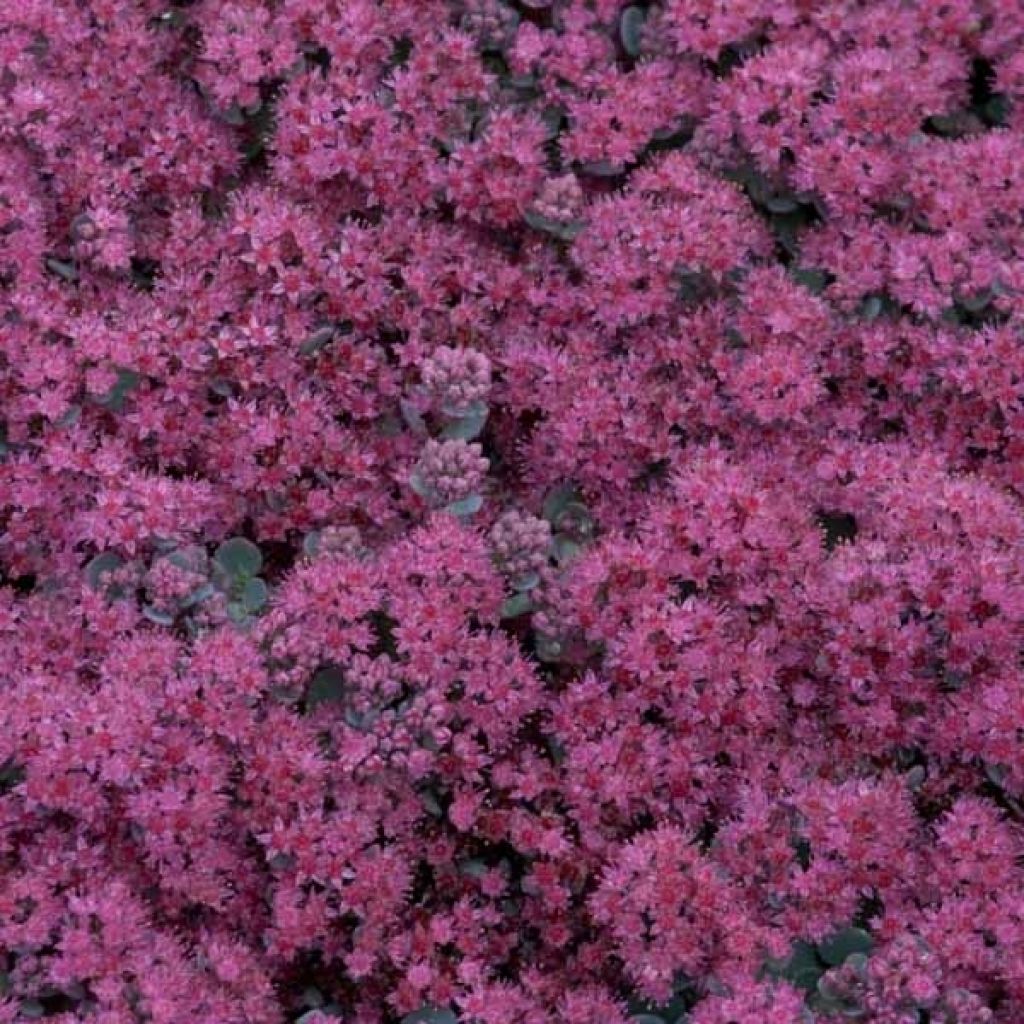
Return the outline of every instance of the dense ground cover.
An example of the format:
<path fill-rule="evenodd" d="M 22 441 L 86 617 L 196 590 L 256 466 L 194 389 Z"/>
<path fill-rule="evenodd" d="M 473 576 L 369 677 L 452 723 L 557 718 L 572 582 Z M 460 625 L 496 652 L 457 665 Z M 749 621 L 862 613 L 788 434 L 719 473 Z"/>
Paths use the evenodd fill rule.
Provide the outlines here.
<path fill-rule="evenodd" d="M 848 1020 L 897 1024 L 1024 1022 L 1024 559 L 1024 8 L 1015 0 L 547 0 L 8 0 L 0 19 L 0 1020 L 246 1024 L 419 1021 L 431 1024 L 660 1024 L 791 1024 Z"/>

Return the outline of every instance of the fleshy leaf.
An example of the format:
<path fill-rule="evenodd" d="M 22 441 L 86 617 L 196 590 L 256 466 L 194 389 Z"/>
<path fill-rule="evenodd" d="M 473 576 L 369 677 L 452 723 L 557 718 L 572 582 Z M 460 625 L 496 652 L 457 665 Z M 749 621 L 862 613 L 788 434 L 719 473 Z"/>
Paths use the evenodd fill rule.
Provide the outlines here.
<path fill-rule="evenodd" d="M 200 586 L 185 597 L 181 602 L 181 608 L 186 609 L 191 608 L 206 601 L 216 593 L 216 589 L 213 584 L 208 582 Z"/>
<path fill-rule="evenodd" d="M 561 567 L 571 562 L 582 550 L 581 544 L 566 535 L 559 534 L 554 539 L 552 543 L 554 557 Z"/>
<path fill-rule="evenodd" d="M 344 676 L 340 668 L 336 666 L 326 666 L 315 673 L 309 685 L 306 698 L 307 707 L 312 708 L 324 703 L 341 700 L 344 689 Z"/>
<path fill-rule="evenodd" d="M 300 345 L 299 350 L 302 355 L 313 355 L 328 345 L 334 338 L 337 329 L 332 325 L 326 325 L 317 329 L 304 340 Z"/>
<path fill-rule="evenodd" d="M 527 210 L 524 215 L 525 222 L 535 229 L 546 233 L 565 241 L 571 241 L 577 237 L 585 226 L 585 222 L 577 220 L 567 221 L 560 221 L 545 217 L 533 210 Z"/>
<path fill-rule="evenodd" d="M 536 572 L 531 572 L 519 577 L 513 581 L 513 588 L 519 591 L 528 591 L 536 587 L 540 582 L 540 575 Z"/>
<path fill-rule="evenodd" d="M 477 437 L 482 431 L 488 415 L 488 411 L 485 406 L 482 411 L 475 411 L 453 419 L 443 428 L 440 436 L 444 439 L 454 439 L 471 440 Z"/>
<path fill-rule="evenodd" d="M 641 53 L 642 32 L 646 19 L 646 11 L 639 6 L 631 5 L 624 9 L 620 18 L 619 33 L 623 48 L 630 57 L 636 57 Z"/>
<path fill-rule="evenodd" d="M 467 517 L 473 515 L 482 507 L 483 501 L 482 495 L 474 494 L 455 502 L 451 503 L 445 507 L 446 511 L 458 517 Z"/>
<path fill-rule="evenodd" d="M 818 945 L 817 950 L 819 956 L 828 964 L 832 966 L 838 966 L 844 963 L 848 956 L 857 953 L 868 954 L 872 949 L 874 944 L 870 935 L 862 929 L 854 927 L 849 927 L 838 932 Z"/>
<path fill-rule="evenodd" d="M 266 605 L 268 598 L 268 589 L 265 581 L 257 577 L 247 579 L 242 592 L 242 602 L 248 612 L 253 613 L 259 611 Z"/>
<path fill-rule="evenodd" d="M 145 605 L 142 610 L 144 616 L 148 619 L 156 624 L 166 626 L 172 626 L 174 623 L 174 616 L 168 613 L 161 611 L 155 607 L 150 605 Z"/>
<path fill-rule="evenodd" d="M 102 578 L 105 574 L 116 571 L 124 565 L 124 560 L 114 552 L 106 551 L 94 557 L 85 567 L 86 578 L 90 586 L 94 589 L 100 589 Z"/>
<path fill-rule="evenodd" d="M 542 515 L 549 523 L 554 524 L 566 509 L 571 502 L 578 501 L 580 496 L 576 487 L 571 484 L 559 484 L 546 497 L 543 504 Z"/>
<path fill-rule="evenodd" d="M 229 619 L 237 624 L 244 623 L 248 617 L 248 613 L 244 603 L 237 601 L 233 601 L 228 603 L 226 610 Z"/>
<path fill-rule="evenodd" d="M 263 562 L 262 555 L 258 547 L 246 538 L 234 537 L 226 541 L 219 546 L 214 557 L 217 563 L 230 575 L 234 577 L 255 576 L 260 570 Z"/>
<path fill-rule="evenodd" d="M 409 478 L 409 484 L 414 493 L 425 499 L 431 499 L 434 495 L 433 490 L 423 479 L 418 471 L 413 471 Z"/>
<path fill-rule="evenodd" d="M 520 592 L 508 598 L 502 603 L 500 615 L 504 619 L 515 618 L 531 611 L 533 607 L 530 595 L 526 592 Z"/>
<path fill-rule="evenodd" d="M 405 1016 L 402 1020 L 402 1024 L 458 1024 L 458 1019 L 451 1009 L 427 1005 Z"/>
<path fill-rule="evenodd" d="M 403 420 L 413 433 L 424 436 L 428 433 L 426 424 L 422 414 L 413 403 L 406 399 L 399 399 L 399 405 Z"/>

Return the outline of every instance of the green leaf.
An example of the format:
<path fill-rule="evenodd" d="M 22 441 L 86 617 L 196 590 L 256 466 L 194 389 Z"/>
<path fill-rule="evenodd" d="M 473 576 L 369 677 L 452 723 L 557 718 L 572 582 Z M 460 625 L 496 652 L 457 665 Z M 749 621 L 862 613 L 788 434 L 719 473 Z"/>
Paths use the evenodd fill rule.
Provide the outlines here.
<path fill-rule="evenodd" d="M 325 666 L 317 671 L 310 682 L 307 692 L 306 701 L 307 707 L 312 708 L 328 702 L 340 701 L 343 695 L 345 680 L 341 669 L 336 666 Z"/>
<path fill-rule="evenodd" d="M 551 235 L 564 241 L 572 241 L 579 235 L 586 226 L 586 222 L 578 220 L 564 221 L 554 220 L 543 216 L 533 210 L 527 210 L 524 215 L 524 220 L 533 228 Z"/>
<path fill-rule="evenodd" d="M 488 411 L 485 406 L 481 411 L 473 411 L 461 416 L 453 418 L 442 430 L 440 436 L 445 439 L 456 439 L 471 440 L 477 437 L 482 431 L 488 415 Z"/>
<path fill-rule="evenodd" d="M 984 773 L 989 781 L 995 786 L 1001 789 L 1005 783 L 1008 772 L 1007 766 L 1000 764 L 994 764 L 986 762 L 984 765 Z"/>
<path fill-rule="evenodd" d="M 414 493 L 425 499 L 431 499 L 434 495 L 433 488 L 430 487 L 418 471 L 414 470 L 409 477 L 409 484 Z"/>
<path fill-rule="evenodd" d="M 559 135 L 565 123 L 566 117 L 564 108 L 557 106 L 549 106 L 542 111 L 541 115 L 541 119 L 547 130 L 547 141 L 552 141 Z"/>
<path fill-rule="evenodd" d="M 875 295 L 869 295 L 864 298 L 861 303 L 859 312 L 862 317 L 868 320 L 873 320 L 879 317 L 883 310 L 884 305 L 882 297 Z"/>
<path fill-rule="evenodd" d="M 180 569 L 191 572 L 202 572 L 205 567 L 205 552 L 199 546 L 191 546 L 174 548 L 166 556 L 168 562 Z"/>
<path fill-rule="evenodd" d="M 799 267 L 791 271 L 791 276 L 799 283 L 814 294 L 820 294 L 828 285 L 828 275 L 826 271 L 811 267 Z"/>
<path fill-rule="evenodd" d="M 508 598 L 503 602 L 500 612 L 501 618 L 506 619 L 514 618 L 527 613 L 533 609 L 532 601 L 529 594 L 525 592 L 520 592 Z"/>
<path fill-rule="evenodd" d="M 155 607 L 150 605 L 145 605 L 142 610 L 144 616 L 148 619 L 156 624 L 164 626 L 172 626 L 174 623 L 174 615 L 159 610 Z"/>
<path fill-rule="evenodd" d="M 624 9 L 620 18 L 619 33 L 622 46 L 628 55 L 635 58 L 640 55 L 642 42 L 642 32 L 646 19 L 646 11 L 638 6 L 629 6 Z"/>
<path fill-rule="evenodd" d="M 229 618 L 233 622 L 237 624 L 243 623 L 247 620 L 248 614 L 245 605 L 239 601 L 232 601 L 227 604 L 226 611 Z"/>
<path fill-rule="evenodd" d="M 479 878 L 486 874 L 488 869 L 486 864 L 483 860 L 477 859 L 471 859 L 463 861 L 459 866 L 460 873 L 475 878 Z"/>
<path fill-rule="evenodd" d="M 482 495 L 474 494 L 458 501 L 452 502 L 445 507 L 445 511 L 459 517 L 468 517 L 474 515 L 482 507 L 483 501 Z"/>
<path fill-rule="evenodd" d="M 788 196 L 782 195 L 768 198 L 765 203 L 766 208 L 771 212 L 777 214 L 788 214 L 796 212 L 799 208 L 799 203 L 795 198 Z"/>
<path fill-rule="evenodd" d="M 115 552 L 105 551 L 94 557 L 85 567 L 86 578 L 90 586 L 96 590 L 100 589 L 102 582 L 102 577 L 121 568 L 125 563 Z"/>
<path fill-rule="evenodd" d="M 261 569 L 263 562 L 262 555 L 258 547 L 250 541 L 241 537 L 234 537 L 226 541 L 219 546 L 214 556 L 216 562 L 232 577 L 244 577 L 256 575 Z"/>
<path fill-rule="evenodd" d="M 994 297 L 993 292 L 987 288 L 970 296 L 963 297 L 959 300 L 959 304 L 969 313 L 980 313 L 991 304 Z"/>
<path fill-rule="evenodd" d="M 117 372 L 117 378 L 114 385 L 103 395 L 96 399 L 96 403 L 114 412 L 119 412 L 123 410 L 125 400 L 128 394 L 142 382 L 142 376 L 133 370 L 120 367 Z"/>
<path fill-rule="evenodd" d="M 536 230 L 553 234 L 557 232 L 561 225 L 560 221 L 550 218 L 544 216 L 534 209 L 530 208 L 524 212 L 524 219 L 528 225 Z"/>
<path fill-rule="evenodd" d="M 580 497 L 578 489 L 573 484 L 559 484 L 545 498 L 542 509 L 542 516 L 553 526 L 571 502 L 579 501 Z"/>
<path fill-rule="evenodd" d="M 80 420 L 83 409 L 81 404 L 76 403 L 69 406 L 66 412 L 59 417 L 55 422 L 55 426 L 62 428 L 73 426 Z M 0 444 L 0 450 L 6 449 L 6 444 Z"/>
<path fill-rule="evenodd" d="M 584 539 L 589 537 L 593 530 L 593 521 L 587 508 L 580 501 L 570 501 L 565 506 L 553 525 L 577 538 Z"/>
<path fill-rule="evenodd" d="M 844 963 L 848 956 L 858 953 L 869 954 L 873 947 L 873 940 L 867 932 L 860 928 L 850 927 L 838 932 L 818 945 L 817 950 L 819 957 L 831 966 L 838 966 Z"/>
<path fill-rule="evenodd" d="M 216 593 L 216 589 L 214 585 L 208 582 L 200 586 L 185 597 L 181 602 L 182 609 L 186 609 L 191 608 L 206 601 Z"/>
<path fill-rule="evenodd" d="M 24 766 L 15 760 L 13 756 L 8 758 L 0 764 L 0 793 L 5 793 L 22 782 L 25 777 L 25 773 Z"/>
<path fill-rule="evenodd" d="M 561 567 L 568 564 L 582 551 L 582 547 L 578 542 L 563 534 L 559 534 L 553 539 L 552 546 L 554 557 Z"/>
<path fill-rule="evenodd" d="M 538 632 L 536 639 L 535 648 L 537 656 L 541 661 L 548 662 L 557 662 L 562 656 L 564 652 L 563 644 L 555 638 Z"/>
<path fill-rule="evenodd" d="M 826 966 L 818 957 L 814 947 L 803 941 L 797 941 L 793 946 L 789 957 L 782 961 L 770 961 L 765 965 L 768 974 L 787 981 L 795 987 L 811 992 L 816 990 L 819 978 L 826 972 Z"/>
<path fill-rule="evenodd" d="M 405 1016 L 400 1024 L 458 1024 L 458 1020 L 455 1014 L 451 1009 L 427 1005 Z"/>
<path fill-rule="evenodd" d="M 265 581 L 257 576 L 247 580 L 244 586 L 241 597 L 243 605 L 249 613 L 254 613 L 259 611 L 267 604 L 269 592 Z"/>
<path fill-rule="evenodd" d="M 336 332 L 334 325 L 326 325 L 317 329 L 302 342 L 299 347 L 299 352 L 303 355 L 312 355 L 324 348 L 333 340 Z"/>
<path fill-rule="evenodd" d="M 419 410 L 409 401 L 405 399 L 399 399 L 399 405 L 403 420 L 413 433 L 424 436 L 428 433 L 426 424 L 423 416 Z"/>
<path fill-rule="evenodd" d="M 584 174 L 595 177 L 616 177 L 624 173 L 624 167 L 620 165 L 614 164 L 607 160 L 600 160 L 583 163 L 580 169 Z"/>
<path fill-rule="evenodd" d="M 78 281 L 78 272 L 73 263 L 53 258 L 47 258 L 45 261 L 46 268 L 52 273 L 60 277 L 64 280 L 72 283 Z"/>
<path fill-rule="evenodd" d="M 540 582 L 540 575 L 536 572 L 530 572 L 514 580 L 512 584 L 513 588 L 518 591 L 528 591 L 536 587 Z"/>

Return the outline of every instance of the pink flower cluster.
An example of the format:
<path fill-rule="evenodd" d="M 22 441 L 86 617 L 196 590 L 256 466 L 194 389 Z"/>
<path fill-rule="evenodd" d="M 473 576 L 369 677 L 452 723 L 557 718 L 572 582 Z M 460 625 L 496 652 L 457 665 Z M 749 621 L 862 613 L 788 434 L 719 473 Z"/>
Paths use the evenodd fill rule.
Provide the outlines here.
<path fill-rule="evenodd" d="M 1024 8 L 1018 0 L 8 0 L 0 9 L 0 1020 L 99 1024 L 698 1024 L 1020 1024 L 1024 1015 Z"/>
<path fill-rule="evenodd" d="M 510 509 L 501 515 L 491 528 L 489 536 L 493 557 L 500 568 L 511 577 L 519 577 L 538 571 L 547 565 L 551 540 L 551 525 L 544 519 L 516 509 Z"/>
<path fill-rule="evenodd" d="M 421 375 L 424 388 L 449 414 L 458 416 L 484 402 L 491 388 L 491 365 L 486 355 L 476 349 L 459 349 L 441 346 L 421 365 Z"/>
<path fill-rule="evenodd" d="M 422 481 L 430 497 L 435 497 L 443 503 L 458 501 L 472 495 L 478 491 L 484 479 L 488 466 L 488 460 L 482 456 L 482 449 L 479 444 L 459 439 L 440 441 L 429 438 L 416 465 L 415 472 Z"/>

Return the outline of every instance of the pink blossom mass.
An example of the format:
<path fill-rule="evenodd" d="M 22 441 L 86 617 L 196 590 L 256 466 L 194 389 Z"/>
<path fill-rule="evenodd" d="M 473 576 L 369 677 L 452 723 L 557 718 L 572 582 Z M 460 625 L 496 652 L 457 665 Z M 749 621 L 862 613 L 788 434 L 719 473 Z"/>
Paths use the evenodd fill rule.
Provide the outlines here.
<path fill-rule="evenodd" d="M 1024 1024 L 1024 4 L 1019 0 L 0 0 L 0 1024 Z"/>

